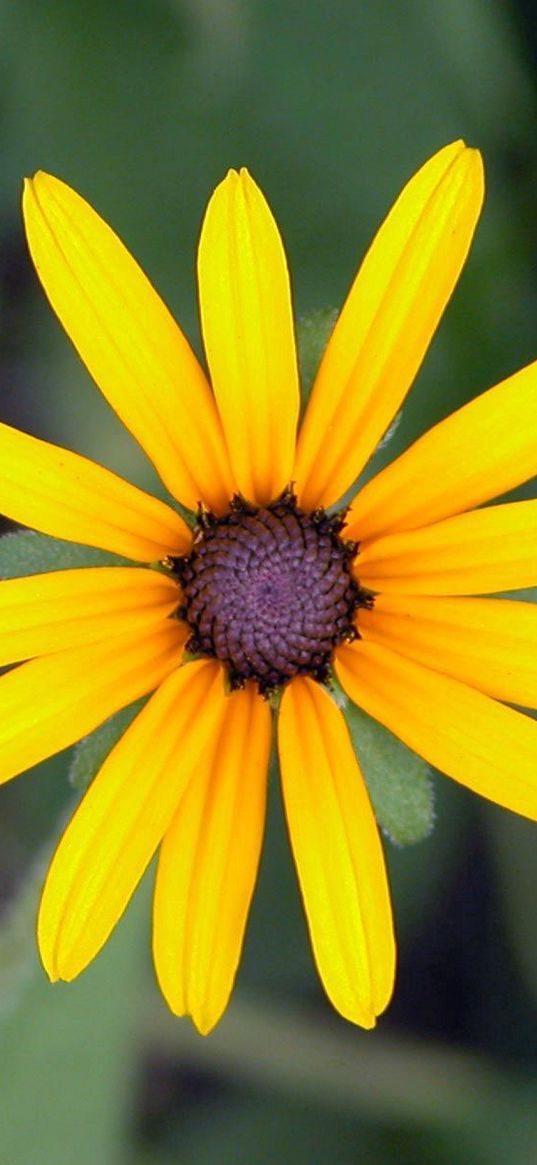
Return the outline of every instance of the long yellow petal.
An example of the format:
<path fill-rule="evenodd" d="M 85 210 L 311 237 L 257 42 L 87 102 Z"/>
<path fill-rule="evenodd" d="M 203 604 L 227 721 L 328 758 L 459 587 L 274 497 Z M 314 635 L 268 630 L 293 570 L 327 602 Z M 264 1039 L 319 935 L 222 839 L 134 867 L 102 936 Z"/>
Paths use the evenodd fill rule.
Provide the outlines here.
<path fill-rule="evenodd" d="M 375 238 L 358 273 L 324 355 L 300 433 L 294 474 L 301 504 L 308 508 L 335 503 L 357 478 L 407 394 L 464 264 L 483 200 L 483 171 L 480 155 L 459 141 L 447 146 L 431 158 L 406 185 Z"/>
<path fill-rule="evenodd" d="M 218 509 L 224 508 L 230 496 L 232 485 L 222 432 L 213 397 L 202 370 L 185 337 L 135 260 L 112 230 L 80 196 L 59 180 L 41 171 L 25 184 L 23 209 L 30 252 L 48 299 L 88 370 L 114 410 L 145 451 L 171 493 L 193 509 L 200 499 Z"/>
<path fill-rule="evenodd" d="M 285 690 L 281 705 L 278 734 L 285 809 L 315 957 L 323 985 L 334 1006 L 344 1017 L 369 1029 L 375 1025 L 375 1018 L 387 1006 L 393 987 L 395 952 L 389 893 L 382 849 L 372 809 L 342 714 L 321 687 L 309 679 L 297 678 Z"/>
<path fill-rule="evenodd" d="M 111 551 L 137 561 L 154 562 L 170 554 L 185 553 L 191 544 L 191 536 L 185 523 L 171 508 L 97 464 L 81 456 L 0 423 L 0 512 L 15 521 L 49 535 Z"/>
<path fill-rule="evenodd" d="M 42 655 L 105 640 L 163 620 L 180 605 L 180 595 L 176 582 L 161 573 L 141 568 L 88 568 L 59 571 L 0 581 L 0 666 Z"/>
<path fill-rule="evenodd" d="M 537 585 L 537 501 L 525 501 L 489 507 L 453 517 L 423 529 L 385 536 L 364 545 L 356 560 L 356 571 L 362 584 L 374 591 L 405 594 L 454 595 L 487 594 Z"/>
<path fill-rule="evenodd" d="M 189 787 L 162 844 L 156 882 L 154 908 L 154 957 L 158 981 L 171 1009 L 178 1015 L 190 1014 L 199 1031 L 205 1035 L 219 1020 L 231 993 L 240 956 L 247 916 L 258 867 L 265 817 L 266 783 L 271 737 L 271 714 L 252 684 L 221 701 L 219 726 L 202 769 Z"/>
<path fill-rule="evenodd" d="M 60 652 L 24 663 L 0 677 L 0 783 L 5 781 L 70 745 L 93 730 L 115 712 L 156 687 L 179 663 L 186 632 L 179 623 L 169 620 L 158 625 L 111 638 L 105 642 Z"/>
<path fill-rule="evenodd" d="M 193 778 L 213 734 L 219 706 L 218 691 L 222 689 L 221 669 L 211 660 L 182 667 L 167 678 L 110 753 L 67 828 L 55 854 L 46 881 L 39 912 L 38 937 L 42 960 L 51 979 L 71 980 L 94 958 L 114 927 L 167 828 L 183 792 Z"/>
<path fill-rule="evenodd" d="M 424 434 L 409 449 L 369 482 L 356 496 L 349 511 L 346 535 L 357 540 L 418 528 L 470 509 L 504 493 L 532 477 L 537 471 L 537 361 L 468 403 Z"/>
<path fill-rule="evenodd" d="M 198 262 L 200 306 L 205 349 L 232 464 L 237 489 L 253 502 L 266 503 L 276 497 L 291 480 L 299 402 L 298 380 L 289 279 L 284 251 L 278 229 L 263 195 L 246 170 L 231 171 L 215 191 L 208 206 L 201 234 Z"/>
<path fill-rule="evenodd" d="M 386 648 L 369 642 L 359 641 L 353 646 L 337 648 L 336 672 L 343 687 L 353 701 L 378 720 L 429 763 L 457 781 L 501 806 L 533 819 L 537 819 L 537 722 L 524 715 L 457 681 L 402 657 Z"/>
<path fill-rule="evenodd" d="M 527 602 L 491 599 L 439 598 L 390 595 L 378 595 L 373 610 L 361 610 L 359 622 L 361 634 L 365 640 L 390 648 L 405 657 L 457 679 L 498 699 L 528 707 L 537 708 L 537 605 Z"/>

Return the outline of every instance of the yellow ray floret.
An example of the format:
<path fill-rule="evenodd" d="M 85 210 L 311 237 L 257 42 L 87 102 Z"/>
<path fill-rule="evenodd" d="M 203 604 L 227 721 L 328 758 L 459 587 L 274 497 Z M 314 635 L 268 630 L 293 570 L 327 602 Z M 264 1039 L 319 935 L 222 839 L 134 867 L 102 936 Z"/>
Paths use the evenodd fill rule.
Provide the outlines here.
<path fill-rule="evenodd" d="M 99 568 L 65 570 L 2 581 L 0 588 L 0 666 L 42 655 L 105 640 L 163 620 L 177 609 L 179 602 L 178 588 L 173 580 L 161 573 L 141 568 Z"/>
<path fill-rule="evenodd" d="M 365 540 L 382 534 L 417 529 L 481 504 L 525 482 L 537 473 L 537 363 L 536 361 L 473 400 L 431 429 L 390 465 L 364 486 L 353 501 L 349 511 L 346 536 Z"/>
<path fill-rule="evenodd" d="M 278 736 L 285 809 L 317 966 L 326 992 L 338 1011 L 352 1021 L 370 1029 L 389 1001 L 393 986 L 395 954 L 389 894 L 383 856 L 374 816 L 342 714 L 321 687 L 308 678 L 297 678 L 284 693 L 279 719 Z"/>
<path fill-rule="evenodd" d="M 217 509 L 224 507 L 230 495 L 232 483 L 219 419 L 206 378 L 182 332 L 132 256 L 102 218 L 70 186 L 41 171 L 25 185 L 23 207 L 27 237 L 35 267 L 54 310 L 101 391 L 150 458 L 172 494 L 194 509 L 202 496 Z"/>
<path fill-rule="evenodd" d="M 534 585 L 537 577 L 537 499 L 488 507 L 446 519 L 431 526 L 405 533 L 388 535 L 364 544 L 356 561 L 356 568 L 363 585 L 374 591 L 393 593 L 441 595 L 476 595 L 518 589 Z"/>
<path fill-rule="evenodd" d="M 360 642 L 355 645 L 338 648 L 336 669 L 340 682 L 352 700 L 377 719 L 415 751 L 438 769 L 472 790 L 502 806 L 533 819 L 537 819 L 537 723 L 528 717 L 451 678 L 409 660 L 382 646 L 369 642 Z"/>
<path fill-rule="evenodd" d="M 72 979 L 82 970 L 102 946 L 125 907 L 163 835 L 184 792 L 200 765 L 211 739 L 219 713 L 218 692 L 223 690 L 220 670 L 213 662 L 203 661 L 173 672 L 163 683 L 109 755 L 67 829 L 53 859 L 45 885 L 39 914 L 38 933 L 41 956 L 51 979 Z"/>
<path fill-rule="evenodd" d="M 179 1015 L 190 1014 L 199 1031 L 205 1035 L 220 1018 L 231 993 L 241 951 L 248 911 L 256 878 L 264 829 L 267 773 L 271 740 L 271 715 L 268 705 L 261 700 L 252 684 L 222 700 L 219 725 L 196 780 L 191 782 L 162 845 L 157 874 L 154 907 L 154 960 L 160 987 L 172 1010 Z"/>
<path fill-rule="evenodd" d="M 184 552 L 190 544 L 190 535 L 184 522 L 170 507 L 127 482 L 103 467 L 79 455 L 30 436 L 0 423 L 0 494 L 3 513 L 13 520 L 46 534 L 106 550 L 141 562 L 154 562 L 170 554 Z"/>
<path fill-rule="evenodd" d="M 403 401 L 418 370 L 466 258 L 483 200 L 483 170 L 480 154 L 457 141 L 434 155 L 407 184 L 379 231 L 360 268 L 323 357 L 300 434 L 294 474 L 301 503 L 308 508 L 335 503 L 355 481 Z"/>
<path fill-rule="evenodd" d="M 364 639 L 383 645 L 434 670 L 441 666 L 442 673 L 451 676 L 500 700 L 533 708 L 537 708 L 537 603 L 494 599 L 435 597 L 384 594 L 377 596 L 373 611 L 363 609 L 360 614 L 360 633 Z"/>
<path fill-rule="evenodd" d="M 115 712 L 156 687 L 178 665 L 185 635 L 178 623 L 161 621 L 156 627 L 145 628 L 95 644 L 59 652 L 23 663 L 0 678 L 0 782 L 5 781 L 42 760 L 67 747 L 89 733 Z"/>
<path fill-rule="evenodd" d="M 246 170 L 232 171 L 216 189 L 207 207 L 199 247 L 198 266 L 201 319 L 206 353 L 238 490 L 252 502 L 267 503 L 279 494 L 291 481 L 299 403 L 298 379 L 289 280 L 285 256 L 278 229 L 262 193 Z"/>

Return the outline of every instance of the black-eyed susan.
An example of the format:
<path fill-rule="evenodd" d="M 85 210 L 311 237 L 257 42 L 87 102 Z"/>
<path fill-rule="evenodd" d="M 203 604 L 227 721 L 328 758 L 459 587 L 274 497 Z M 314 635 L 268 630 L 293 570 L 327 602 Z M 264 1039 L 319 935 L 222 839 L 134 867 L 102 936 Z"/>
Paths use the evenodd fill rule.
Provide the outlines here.
<path fill-rule="evenodd" d="M 298 437 L 299 392 L 289 280 L 282 243 L 265 199 L 247 172 L 230 172 L 209 201 L 199 248 L 199 302 L 210 383 L 179 328 L 123 245 L 91 208 L 63 183 L 41 172 L 25 186 L 24 209 L 30 251 L 49 300 L 101 391 L 152 461 L 170 495 L 199 515 L 193 531 L 174 509 L 79 456 L 2 426 L 0 430 L 0 508 L 10 517 L 41 532 L 121 554 L 137 565 L 67 570 L 3 582 L 0 591 L 0 664 L 20 663 L 0 679 L 0 776 L 5 780 L 70 744 L 143 694 L 154 693 L 109 755 L 75 814 L 54 856 L 42 897 L 38 930 L 42 958 L 51 979 L 73 979 L 102 947 L 156 850 L 160 847 L 154 903 L 154 955 L 158 981 L 171 1008 L 207 1032 L 219 1018 L 232 990 L 261 849 L 275 692 L 279 692 L 278 747 L 287 820 L 319 974 L 337 1010 L 368 1028 L 390 1000 L 394 971 L 394 938 L 382 848 L 343 713 L 329 691 L 333 673 L 349 696 L 437 768 L 502 805 L 537 818 L 537 724 L 508 704 L 537 707 L 537 611 L 528 603 L 469 597 L 537 584 L 537 501 L 528 501 L 469 511 L 530 477 L 537 467 L 537 366 L 531 366 L 486 393 L 431 430 L 362 489 L 344 514 L 336 506 L 354 483 L 407 394 L 463 264 L 483 201 L 481 156 L 457 141 L 434 156 L 405 187 L 367 253 L 325 351 Z"/>

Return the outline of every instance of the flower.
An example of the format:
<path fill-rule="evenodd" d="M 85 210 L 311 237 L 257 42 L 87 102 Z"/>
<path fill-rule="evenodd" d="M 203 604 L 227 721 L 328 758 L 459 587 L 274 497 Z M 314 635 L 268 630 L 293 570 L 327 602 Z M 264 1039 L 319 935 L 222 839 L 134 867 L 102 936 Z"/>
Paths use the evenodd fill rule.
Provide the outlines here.
<path fill-rule="evenodd" d="M 289 283 L 282 243 L 265 199 L 247 172 L 230 172 L 211 197 L 202 229 L 198 262 L 202 330 L 212 389 L 184 336 L 130 254 L 87 203 L 60 181 L 41 172 L 25 186 L 24 209 L 30 252 L 49 300 L 102 393 L 148 455 L 172 498 L 199 512 L 194 534 L 177 511 L 82 457 L 4 426 L 0 427 L 0 505 L 6 515 L 41 532 L 127 556 L 135 565 L 66 570 L 3 582 L 0 590 L 1 664 L 20 663 L 0 678 L 0 775 L 3 781 L 69 745 L 139 697 L 153 693 L 104 763 L 60 841 L 46 881 L 37 924 L 41 956 L 51 979 L 73 979 L 103 946 L 155 851 L 160 847 L 154 903 L 154 954 L 157 977 L 170 1007 L 207 1032 L 222 1015 L 233 985 L 262 844 L 274 691 L 281 692 L 277 728 L 285 810 L 317 966 L 327 994 L 344 1017 L 371 1028 L 392 993 L 395 954 L 388 885 L 375 821 L 344 718 L 329 689 L 333 671 L 347 695 L 433 765 L 494 802 L 537 818 L 537 723 L 508 705 L 537 706 L 537 611 L 529 603 L 478 597 L 537 583 L 537 500 L 475 508 L 532 476 L 537 464 L 537 366 L 532 365 L 477 398 L 431 430 L 357 492 L 345 513 L 333 509 L 352 486 L 402 403 L 466 258 L 484 194 L 480 154 L 457 141 L 432 157 L 404 188 L 366 255 L 330 338 L 297 439 L 299 392 Z"/>

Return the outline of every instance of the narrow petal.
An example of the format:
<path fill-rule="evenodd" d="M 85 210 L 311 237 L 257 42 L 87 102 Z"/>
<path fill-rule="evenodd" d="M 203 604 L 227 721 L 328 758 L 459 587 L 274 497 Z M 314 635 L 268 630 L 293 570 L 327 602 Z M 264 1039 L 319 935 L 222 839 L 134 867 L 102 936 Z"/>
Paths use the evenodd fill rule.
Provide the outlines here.
<path fill-rule="evenodd" d="M 230 497 L 232 485 L 223 437 L 213 397 L 202 370 L 182 332 L 132 256 L 111 229 L 81 197 L 61 181 L 41 171 L 25 184 L 23 208 L 30 253 L 49 301 L 94 380 L 116 413 L 146 452 L 171 493 L 193 509 L 200 499 L 220 510 Z"/>
<path fill-rule="evenodd" d="M 429 763 L 457 781 L 501 806 L 533 819 L 537 819 L 537 722 L 524 715 L 453 679 L 404 658 L 384 647 L 370 642 L 360 641 L 351 646 L 337 648 L 336 671 L 342 685 L 352 700 L 383 724 Z"/>
<path fill-rule="evenodd" d="M 399 408 L 412 383 L 465 262 L 483 200 L 483 171 L 480 155 L 460 141 L 447 146 L 431 158 L 406 185 L 375 238 L 356 277 L 323 358 L 300 434 L 294 474 L 301 504 L 308 508 L 335 503 L 357 478 Z"/>
<path fill-rule="evenodd" d="M 81 456 L 0 423 L 0 512 L 15 521 L 49 535 L 111 551 L 137 561 L 154 562 L 170 554 L 184 553 L 191 544 L 191 536 L 185 523 L 171 508 L 97 464 Z"/>
<path fill-rule="evenodd" d="M 158 686 L 170 671 L 178 666 L 185 633 L 180 623 L 171 620 L 122 636 L 116 636 L 105 642 L 59 652 L 23 663 L 0 678 L 0 783 L 5 781 L 70 745 L 93 730 L 115 712 Z"/>
<path fill-rule="evenodd" d="M 373 812 L 341 712 L 320 686 L 308 679 L 297 678 L 287 687 L 282 701 L 278 731 L 283 790 L 287 820 L 317 966 L 326 991 L 334 1006 L 348 1019 L 369 1029 L 388 1003 L 393 987 L 395 952 L 389 893 L 382 850 Z"/>
<path fill-rule="evenodd" d="M 42 960 L 51 979 L 71 980 L 95 957 L 117 922 L 165 832 L 183 792 L 192 778 L 214 731 L 223 689 L 221 670 L 213 661 L 202 661 L 178 669 L 166 679 L 106 759 L 63 836 L 49 870 L 39 911 L 38 936 Z"/>
<path fill-rule="evenodd" d="M 258 868 L 265 817 L 266 783 L 271 737 L 271 715 L 268 705 L 260 699 L 253 684 L 221 703 L 219 724 L 203 767 L 189 787 L 162 844 L 157 874 L 154 908 L 154 957 L 158 981 L 170 1007 L 178 1015 L 190 1014 L 199 1031 L 205 1035 L 217 1022 L 228 1002 L 238 966 L 248 912 Z"/>
<path fill-rule="evenodd" d="M 141 568 L 90 568 L 59 571 L 0 581 L 0 666 L 42 655 L 101 641 L 157 623 L 176 610 L 180 602 L 180 593 L 176 583 L 162 573 Z"/>
<path fill-rule="evenodd" d="M 523 483 L 537 473 L 537 361 L 471 401 L 428 431 L 397 459 L 368 483 L 354 499 L 348 515 L 347 535 L 354 540 L 367 539 L 384 534 L 415 529 L 470 509 Z"/>
<path fill-rule="evenodd" d="M 360 633 L 365 640 L 382 645 L 433 670 L 441 667 L 442 672 L 498 699 L 537 709 L 537 605 L 527 602 L 491 599 L 439 598 L 392 595 L 378 595 L 373 610 L 360 611 Z"/>
<path fill-rule="evenodd" d="M 246 170 L 231 171 L 213 194 L 206 213 L 200 240 L 198 263 L 201 318 L 206 353 L 238 491 L 253 502 L 266 503 L 278 495 L 291 480 L 299 402 L 299 392 L 289 279 L 284 251 L 278 229 L 264 197 Z"/>
<path fill-rule="evenodd" d="M 537 501 L 533 500 L 490 507 L 453 517 L 423 529 L 400 534 L 387 535 L 364 545 L 356 561 L 356 570 L 362 584 L 374 591 L 408 594 L 451 595 L 487 594 L 537 585 Z"/>

